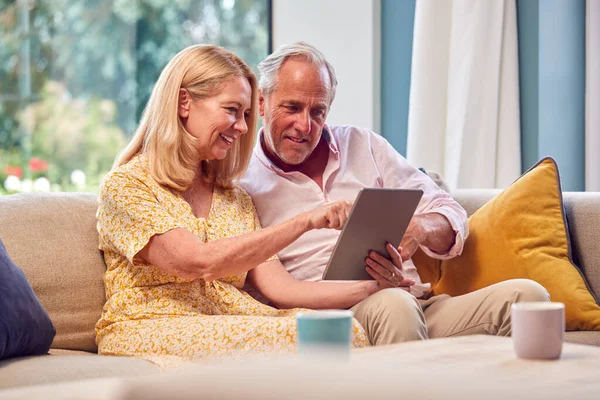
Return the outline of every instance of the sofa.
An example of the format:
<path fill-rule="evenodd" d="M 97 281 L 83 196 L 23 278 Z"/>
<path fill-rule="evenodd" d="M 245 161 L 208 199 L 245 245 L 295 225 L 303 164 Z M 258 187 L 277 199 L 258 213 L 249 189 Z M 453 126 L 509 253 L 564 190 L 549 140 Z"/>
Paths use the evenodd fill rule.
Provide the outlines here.
<path fill-rule="evenodd" d="M 161 372 L 154 364 L 141 359 L 97 355 L 94 327 L 100 316 L 105 299 L 103 280 L 105 265 L 98 247 L 95 216 L 97 204 L 95 195 L 84 193 L 28 193 L 0 197 L 0 236 L 14 262 L 21 267 L 39 299 L 49 314 L 57 332 L 49 355 L 18 358 L 0 361 L 0 399 L 4 389 L 21 387 L 100 378 L 104 379 L 147 376 Z M 566 192 L 564 196 L 575 261 L 588 281 L 593 294 L 600 296 L 600 258 L 596 251 L 600 236 L 600 228 L 596 228 L 600 215 L 600 193 Z M 499 192 L 492 190 L 461 190 L 452 193 L 470 214 Z M 600 346 L 600 331 L 592 332 L 567 332 L 565 341 Z"/>

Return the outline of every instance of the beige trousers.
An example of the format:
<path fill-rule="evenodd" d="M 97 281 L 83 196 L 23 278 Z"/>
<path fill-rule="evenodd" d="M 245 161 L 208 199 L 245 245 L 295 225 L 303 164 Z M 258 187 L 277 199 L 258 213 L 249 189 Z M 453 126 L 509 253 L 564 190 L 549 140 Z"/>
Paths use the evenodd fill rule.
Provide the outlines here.
<path fill-rule="evenodd" d="M 414 340 L 476 334 L 487 334 L 505 336 L 511 335 L 511 305 L 518 302 L 535 301 L 550 301 L 549 295 L 545 288 L 533 281 L 525 279 L 516 279 L 502 282 L 461 296 L 451 297 L 447 295 L 434 296 L 426 300 L 417 299 L 406 291 L 401 289 L 384 289 L 364 300 L 351 308 L 356 318 L 366 331 L 372 345 L 381 345 Z"/>

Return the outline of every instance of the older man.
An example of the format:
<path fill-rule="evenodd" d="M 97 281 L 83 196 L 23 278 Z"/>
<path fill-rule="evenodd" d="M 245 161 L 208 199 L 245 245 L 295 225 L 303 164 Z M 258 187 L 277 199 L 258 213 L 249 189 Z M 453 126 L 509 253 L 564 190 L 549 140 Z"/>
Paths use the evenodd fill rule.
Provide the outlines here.
<path fill-rule="evenodd" d="M 389 256 L 385 259 L 376 254 L 370 254 L 365 263 L 368 273 L 378 282 L 395 288 L 380 291 L 351 308 L 374 345 L 428 338 L 480 333 L 507 335 L 511 333 L 510 304 L 521 301 L 549 301 L 549 296 L 545 289 L 533 281 L 523 280 L 507 281 L 463 296 L 451 297 L 445 295 L 428 298 L 429 285 L 422 283 L 410 256 L 420 247 L 431 257 L 446 259 L 460 254 L 469 231 L 464 209 L 422 172 L 412 166 L 382 137 L 368 130 L 352 126 L 326 125 L 326 117 L 334 99 L 337 83 L 334 69 L 319 51 L 306 43 L 298 42 L 280 48 L 260 63 L 259 108 L 264 124 L 247 173 L 241 184 L 253 198 L 263 227 L 279 223 L 298 213 L 332 201 L 354 200 L 360 189 L 367 187 L 420 188 L 424 194 L 399 249 L 388 248 Z M 316 281 L 320 280 L 340 232 L 331 230 L 313 230 L 277 255 L 287 269 L 296 279 Z M 250 284 L 261 274 L 269 274 L 268 267 L 259 267 L 249 273 Z M 387 269 L 379 268 L 383 263 L 389 264 Z"/>

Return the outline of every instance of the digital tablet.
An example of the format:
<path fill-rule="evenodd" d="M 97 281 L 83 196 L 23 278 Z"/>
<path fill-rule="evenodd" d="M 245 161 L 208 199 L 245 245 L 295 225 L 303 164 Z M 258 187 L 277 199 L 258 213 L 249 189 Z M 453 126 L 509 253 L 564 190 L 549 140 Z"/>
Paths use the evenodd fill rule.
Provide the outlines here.
<path fill-rule="evenodd" d="M 322 278 L 324 280 L 372 280 L 373 278 L 367 273 L 365 259 L 371 249 L 385 256 L 389 257 L 385 247 L 388 242 L 397 248 L 401 241 L 423 193 L 420 189 L 363 188 L 359 193 L 338 239 Z"/>

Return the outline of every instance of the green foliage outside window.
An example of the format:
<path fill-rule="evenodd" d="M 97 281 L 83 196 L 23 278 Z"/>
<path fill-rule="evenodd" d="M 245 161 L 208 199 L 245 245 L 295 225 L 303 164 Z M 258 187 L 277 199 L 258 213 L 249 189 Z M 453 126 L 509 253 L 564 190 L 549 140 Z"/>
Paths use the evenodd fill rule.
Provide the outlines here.
<path fill-rule="evenodd" d="M 197 43 L 219 44 L 238 54 L 253 67 L 267 55 L 269 35 L 267 23 L 269 0 L 0 0 L 0 194 L 11 193 L 4 187 L 8 174 L 19 175 L 21 186 L 12 190 L 97 191 L 99 182 L 110 168 L 117 153 L 126 143 L 133 132 L 160 71 L 175 54 L 185 47 Z"/>

